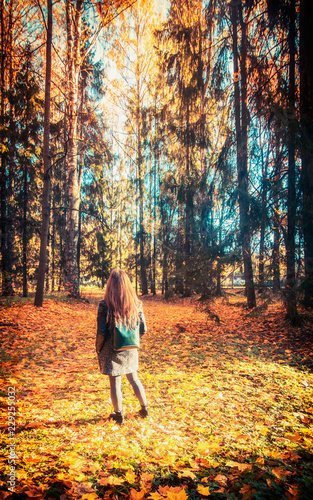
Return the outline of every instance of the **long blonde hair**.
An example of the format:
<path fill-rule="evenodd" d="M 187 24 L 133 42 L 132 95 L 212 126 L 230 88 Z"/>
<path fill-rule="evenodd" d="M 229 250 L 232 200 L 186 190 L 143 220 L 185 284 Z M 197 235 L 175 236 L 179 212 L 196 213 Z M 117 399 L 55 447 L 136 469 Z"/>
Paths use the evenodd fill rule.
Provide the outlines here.
<path fill-rule="evenodd" d="M 113 269 L 110 274 L 107 284 L 104 296 L 104 299 L 109 307 L 108 316 L 107 321 L 111 323 L 113 318 L 118 326 L 124 325 L 130 328 L 134 328 L 138 322 L 138 314 L 141 303 L 138 298 L 131 284 L 129 277 L 124 271 L 117 269 Z"/>

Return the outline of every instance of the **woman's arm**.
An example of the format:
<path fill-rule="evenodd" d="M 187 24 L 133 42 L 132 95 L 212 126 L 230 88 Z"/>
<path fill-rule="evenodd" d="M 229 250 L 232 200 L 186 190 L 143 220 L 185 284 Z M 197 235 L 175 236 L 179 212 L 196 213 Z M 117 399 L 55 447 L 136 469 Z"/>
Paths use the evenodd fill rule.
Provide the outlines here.
<path fill-rule="evenodd" d="M 107 305 L 104 301 L 101 301 L 98 308 L 97 320 L 97 324 L 96 347 L 96 352 L 99 353 L 104 344 L 105 341 L 108 336 L 107 317 L 108 306 Z"/>
<path fill-rule="evenodd" d="M 103 346 L 105 341 L 105 337 L 103 335 L 99 334 L 97 334 L 96 337 L 96 342 L 95 347 L 96 345 L 96 350 L 97 354 L 99 354 Z"/>

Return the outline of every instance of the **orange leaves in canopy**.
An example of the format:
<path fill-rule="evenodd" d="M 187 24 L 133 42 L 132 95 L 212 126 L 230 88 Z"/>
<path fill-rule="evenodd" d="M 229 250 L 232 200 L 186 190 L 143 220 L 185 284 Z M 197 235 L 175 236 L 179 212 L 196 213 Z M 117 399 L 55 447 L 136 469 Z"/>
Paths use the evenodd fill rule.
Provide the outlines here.
<path fill-rule="evenodd" d="M 97 2 L 96 4 L 96 8 L 99 15 L 102 16 L 102 4 L 101 2 Z"/>
<path fill-rule="evenodd" d="M 107 24 L 135 2 L 135 0 L 103 0 L 96 2 L 96 9 L 100 17 L 105 24 Z"/>

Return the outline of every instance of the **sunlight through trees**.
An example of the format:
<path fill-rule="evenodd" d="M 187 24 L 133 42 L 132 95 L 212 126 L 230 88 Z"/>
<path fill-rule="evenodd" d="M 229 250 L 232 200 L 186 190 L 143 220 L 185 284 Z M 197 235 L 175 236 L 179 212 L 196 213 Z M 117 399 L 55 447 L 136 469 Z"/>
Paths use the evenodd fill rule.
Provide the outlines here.
<path fill-rule="evenodd" d="M 248 308 L 255 308 L 259 295 L 270 289 L 275 293 L 284 293 L 287 315 L 292 322 L 298 321 L 297 303 L 312 304 L 312 131 L 311 122 L 312 98 L 311 29 L 306 0 L 241 0 L 173 0 L 168 2 L 119 0 L 113 2 L 63 1 L 53 5 L 53 35 L 51 47 L 50 142 L 48 154 L 44 101 L 48 5 L 41 3 L 1 0 L 0 32 L 0 177 L 1 295 L 31 294 L 39 281 L 41 292 L 65 289 L 72 297 L 79 297 L 81 284 L 104 284 L 111 267 L 127 268 L 139 294 L 160 291 L 168 296 L 189 296 L 197 294 L 206 299 L 223 293 L 223 287 L 239 285 L 245 288 Z M 48 174 L 51 190 L 45 190 L 44 226 L 40 208 L 43 189 Z M 41 271 L 39 265 L 40 237 L 42 242 Z"/>

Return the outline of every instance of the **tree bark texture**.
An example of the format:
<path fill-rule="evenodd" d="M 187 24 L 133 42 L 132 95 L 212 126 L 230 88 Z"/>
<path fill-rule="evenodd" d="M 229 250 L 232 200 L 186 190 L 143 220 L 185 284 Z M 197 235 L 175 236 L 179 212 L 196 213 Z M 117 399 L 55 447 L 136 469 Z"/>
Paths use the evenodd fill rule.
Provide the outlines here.
<path fill-rule="evenodd" d="M 168 234 L 165 215 L 166 213 L 166 209 L 164 206 L 164 202 L 163 197 L 161 192 L 160 197 L 160 212 L 161 220 L 162 242 L 162 294 L 166 293 L 169 289 L 168 276 Z M 160 189 L 160 183 L 159 185 L 159 191 Z"/>
<path fill-rule="evenodd" d="M 41 307 L 43 303 L 44 287 L 47 259 L 47 247 L 49 231 L 50 207 L 50 183 L 51 175 L 50 142 L 50 112 L 51 90 L 51 58 L 53 19 L 52 16 L 52 0 L 47 0 L 47 9 L 48 13 L 47 26 L 46 57 L 45 93 L 44 137 L 43 148 L 44 174 L 44 179 L 42 201 L 42 218 L 40 244 L 40 248 L 38 274 L 37 284 L 34 304 L 38 307 Z"/>
<path fill-rule="evenodd" d="M 248 120 L 247 97 L 247 74 L 246 63 L 247 55 L 246 24 L 243 19 L 242 8 L 241 2 L 238 6 L 241 31 L 240 68 L 241 78 L 241 92 L 239 86 L 238 47 L 238 37 L 237 33 L 238 17 L 237 2 L 230 5 L 233 33 L 232 32 L 233 44 L 234 76 L 235 112 L 235 120 L 237 151 L 237 163 L 238 189 L 240 220 L 240 231 L 244 265 L 245 284 L 247 296 L 247 304 L 248 308 L 252 308 L 256 306 L 255 291 L 254 287 L 250 237 L 249 202 L 248 173 Z"/>
<path fill-rule="evenodd" d="M 280 229 L 279 206 L 279 194 L 281 187 L 281 156 L 279 143 L 279 139 L 276 139 L 276 152 L 275 163 L 274 186 L 273 198 L 274 208 L 273 222 L 274 224 L 274 236 L 272 256 L 273 280 L 273 285 L 272 287 L 274 295 L 280 291 Z"/>
<path fill-rule="evenodd" d="M 138 172 L 139 194 L 139 232 L 140 272 L 140 276 L 141 292 L 143 295 L 148 294 L 148 290 L 147 271 L 146 267 L 145 246 L 145 239 L 144 216 L 144 208 L 143 169 L 142 146 L 141 129 L 141 125 L 140 108 L 138 104 L 137 115 L 138 122 L 137 139 L 137 162 Z"/>
<path fill-rule="evenodd" d="M 22 236 L 22 271 L 23 293 L 23 297 L 27 297 L 28 293 L 27 286 L 27 231 L 28 221 L 27 217 L 28 207 L 28 168 L 27 161 L 28 160 L 24 159 L 23 172 L 23 213 Z M 26 125 L 26 132 L 28 138 L 27 127 L 27 123 Z M 27 122 L 27 117 L 25 121 Z M 27 145 L 24 146 L 27 148 Z"/>
<path fill-rule="evenodd" d="M 287 262 L 286 291 L 286 302 L 287 316 L 292 322 L 296 321 L 298 316 L 296 303 L 295 280 L 295 237 L 296 215 L 297 204 L 296 201 L 295 157 L 296 123 L 295 97 L 295 56 L 296 52 L 295 39 L 296 35 L 295 28 L 296 15 L 295 8 L 295 0 L 292 0 L 290 6 L 289 30 L 288 34 L 289 56 L 289 109 L 288 132 L 288 198 L 287 220 L 286 256 Z"/>
<path fill-rule="evenodd" d="M 262 150 L 261 154 L 262 160 L 262 181 L 261 204 L 261 216 L 260 239 L 259 262 L 258 292 L 261 293 L 264 291 L 265 278 L 264 274 L 265 242 L 266 216 L 267 218 L 267 186 L 268 164 L 267 159 L 264 163 L 263 152 Z"/>
<path fill-rule="evenodd" d="M 200 168 L 201 176 L 200 189 L 201 211 L 200 232 L 201 242 L 205 245 L 208 241 L 208 215 L 211 208 L 211 200 L 207 191 L 207 178 L 208 174 L 207 170 L 206 149 L 206 115 L 205 111 L 206 105 L 206 95 L 208 86 L 210 81 L 211 69 L 211 60 L 212 52 L 213 34 L 215 7 L 215 0 L 211 0 L 209 7 L 209 14 L 207 14 L 207 24 L 209 44 L 207 54 L 205 57 L 205 62 L 204 64 L 203 51 L 203 39 L 204 35 L 202 31 L 201 20 L 199 23 L 199 47 L 198 70 L 199 80 L 198 85 L 200 92 L 200 121 L 199 125 L 200 139 L 199 143 L 200 153 Z M 198 16 L 201 17 L 201 11 Z M 200 5 L 202 10 L 202 2 Z"/>
<path fill-rule="evenodd" d="M 184 288 L 184 296 L 188 297 L 191 295 L 192 285 L 192 281 L 191 260 L 193 241 L 194 220 L 193 209 L 193 192 L 190 168 L 190 102 L 187 102 L 186 113 L 186 129 L 185 133 L 186 135 L 186 152 L 185 183 L 185 187 L 186 191 L 185 196 L 185 231 L 184 254 L 185 279 Z"/>
<path fill-rule="evenodd" d="M 27 254 L 28 240 L 27 236 L 28 224 L 28 216 L 27 218 L 28 210 L 28 165 L 29 159 L 24 157 L 23 164 L 23 213 L 22 236 L 22 271 L 23 293 L 23 297 L 28 297 L 27 268 Z M 29 144 L 29 102 L 26 96 L 27 100 L 26 104 L 25 129 L 25 138 L 24 147 L 27 151 Z M 29 79 L 29 64 L 27 61 L 26 78 L 26 84 L 28 89 Z M 28 58 L 31 56 L 27 53 L 26 57 Z"/>
<path fill-rule="evenodd" d="M 151 262 L 151 273 L 152 277 L 151 282 L 151 292 L 154 296 L 156 293 L 156 255 L 157 251 L 156 244 L 157 246 L 156 240 L 157 220 L 157 216 L 156 212 L 157 208 L 157 173 L 159 165 L 159 151 L 156 145 L 154 148 L 154 158 L 153 181 L 153 203 L 152 226 L 152 233 L 151 237 L 152 239 Z"/>
<path fill-rule="evenodd" d="M 12 268 L 13 230 L 11 212 L 12 188 L 12 170 L 13 162 L 11 162 L 7 152 L 2 148 L 0 156 L 0 240 L 1 262 L 1 280 L 2 284 L 1 293 L 4 296 L 9 296 L 14 294 L 12 279 Z M 7 144 L 8 137 L 6 137 L 5 124 L 5 115 L 7 111 L 8 104 L 4 92 L 8 84 L 10 86 L 12 74 L 12 32 L 11 28 L 13 8 L 12 2 L 10 2 L 8 15 L 5 19 L 4 12 L 4 0 L 0 0 L 0 28 L 1 32 L 0 39 L 0 47 L 1 51 L 0 64 L 0 83 L 1 87 L 0 100 L 0 139 L 1 143 Z M 10 105 L 9 114 L 11 118 L 12 112 L 12 105 Z"/>
<path fill-rule="evenodd" d="M 300 5 L 300 103 L 301 125 L 301 156 L 302 164 L 301 181 L 303 196 L 303 210 L 302 214 L 303 222 L 304 248 L 305 282 L 304 285 L 304 303 L 306 307 L 313 307 L 313 52 L 312 48 L 313 42 L 313 27 L 312 4 L 312 0 L 301 0 Z"/>
<path fill-rule="evenodd" d="M 222 268 L 221 259 L 223 255 L 222 242 L 222 230 L 224 217 L 225 199 L 223 196 L 222 200 L 219 220 L 218 239 L 219 252 L 217 258 L 216 276 L 217 274 L 216 282 L 217 280 L 216 287 L 216 295 L 218 296 L 222 296 Z"/>
<path fill-rule="evenodd" d="M 67 118 L 68 126 L 67 149 L 67 159 L 68 203 L 66 227 L 65 266 L 66 275 L 65 278 L 65 287 L 70 296 L 76 298 L 80 296 L 77 256 L 77 249 L 79 230 L 80 186 L 78 180 L 78 161 L 77 134 L 78 112 L 78 82 L 80 73 L 81 63 L 80 43 L 83 0 L 77 0 L 75 4 L 69 0 L 66 0 L 67 47 L 68 92 L 69 97 Z"/>

